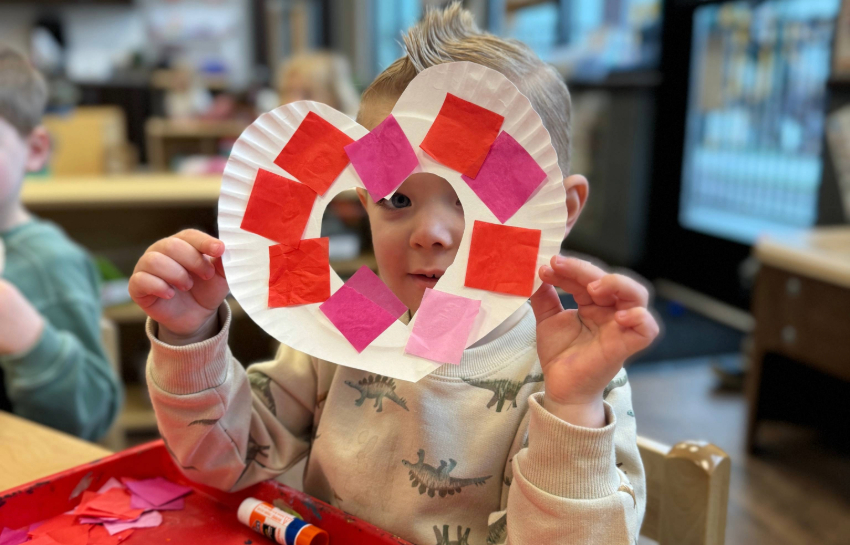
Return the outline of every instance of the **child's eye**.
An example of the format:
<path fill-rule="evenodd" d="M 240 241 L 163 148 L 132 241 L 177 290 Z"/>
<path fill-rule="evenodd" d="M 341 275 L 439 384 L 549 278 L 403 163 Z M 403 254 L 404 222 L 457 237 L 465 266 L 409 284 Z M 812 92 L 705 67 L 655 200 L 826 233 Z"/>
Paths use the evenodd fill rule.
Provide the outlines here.
<path fill-rule="evenodd" d="M 385 199 L 381 199 L 377 204 L 384 207 L 391 209 L 398 209 L 408 207 L 412 205 L 411 201 L 408 197 L 400 193 L 396 193 L 391 196 L 389 200 Z"/>

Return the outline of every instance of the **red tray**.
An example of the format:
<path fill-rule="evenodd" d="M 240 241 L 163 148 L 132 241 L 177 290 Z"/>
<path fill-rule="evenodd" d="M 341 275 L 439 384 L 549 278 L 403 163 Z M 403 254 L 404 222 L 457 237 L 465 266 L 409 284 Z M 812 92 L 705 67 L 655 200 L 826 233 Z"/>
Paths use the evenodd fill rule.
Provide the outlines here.
<path fill-rule="evenodd" d="M 201 542 L 211 544 L 272 543 L 237 521 L 237 509 L 243 498 L 252 497 L 296 511 L 308 522 L 328 531 L 331 545 L 355 544 L 374 545 L 385 544 L 406 545 L 410 543 L 310 496 L 274 481 L 266 481 L 235 493 L 227 493 L 189 481 L 173 462 L 162 441 L 157 440 L 4 492 L 0 492 L 0 526 L 18 529 L 63 513 L 79 504 L 83 490 L 98 490 L 110 477 L 151 478 L 159 476 L 193 488 L 194 492 L 186 498 L 184 511 L 162 511 L 163 523 L 157 528 L 137 529 L 125 543 L 144 543 L 170 545 Z"/>

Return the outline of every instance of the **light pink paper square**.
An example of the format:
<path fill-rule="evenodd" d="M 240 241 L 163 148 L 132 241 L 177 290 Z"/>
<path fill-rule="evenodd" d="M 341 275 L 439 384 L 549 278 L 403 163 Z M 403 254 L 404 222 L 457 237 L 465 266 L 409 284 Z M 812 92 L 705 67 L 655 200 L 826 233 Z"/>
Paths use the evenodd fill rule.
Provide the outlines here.
<path fill-rule="evenodd" d="M 128 529 L 157 527 L 163 522 L 162 514 L 157 511 L 152 511 L 141 515 L 136 521 L 128 521 L 106 522 L 103 525 L 104 527 L 111 536 Z"/>
<path fill-rule="evenodd" d="M 407 308 L 375 273 L 368 266 L 363 266 L 344 284 L 353 289 L 384 309 L 391 314 L 397 319 L 407 311 Z"/>
<path fill-rule="evenodd" d="M 344 148 L 352 164 L 375 203 L 394 192 L 414 170 L 419 165 L 416 155 L 405 134 L 394 117 L 390 115 L 368 134 Z"/>
<path fill-rule="evenodd" d="M 326 301 L 319 308 L 359 353 L 363 351 L 370 344 L 397 319 L 383 308 L 347 285 L 344 285 Z"/>
<path fill-rule="evenodd" d="M 474 322 L 480 310 L 481 301 L 454 295 L 427 288 L 417 312 L 412 332 L 405 347 L 405 352 L 417 356 L 441 363 L 459 364 Z"/>
<path fill-rule="evenodd" d="M 518 211 L 545 180 L 547 175 L 530 154 L 512 137 L 503 130 L 493 143 L 477 176 L 473 179 L 463 174 L 462 178 L 499 220 L 503 224 Z"/>

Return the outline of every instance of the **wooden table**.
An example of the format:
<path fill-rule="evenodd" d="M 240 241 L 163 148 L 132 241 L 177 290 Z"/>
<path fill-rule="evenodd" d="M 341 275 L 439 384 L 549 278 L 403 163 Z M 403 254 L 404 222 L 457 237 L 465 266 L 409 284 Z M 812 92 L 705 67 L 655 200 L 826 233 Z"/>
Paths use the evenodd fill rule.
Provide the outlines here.
<path fill-rule="evenodd" d="M 756 432 L 763 408 L 762 391 L 766 373 L 765 356 L 772 353 L 784 356 L 836 379 L 850 381 L 850 226 L 815 228 L 782 240 L 764 238 L 755 245 L 755 254 L 761 263 L 754 292 L 752 308 L 756 324 L 753 337 L 753 351 L 746 389 L 749 407 L 745 447 L 751 453 L 754 449 Z"/>
<path fill-rule="evenodd" d="M 4 412 L 0 410 L 0 492 L 32 481 L 112 454 L 109 450 L 66 434 Z"/>

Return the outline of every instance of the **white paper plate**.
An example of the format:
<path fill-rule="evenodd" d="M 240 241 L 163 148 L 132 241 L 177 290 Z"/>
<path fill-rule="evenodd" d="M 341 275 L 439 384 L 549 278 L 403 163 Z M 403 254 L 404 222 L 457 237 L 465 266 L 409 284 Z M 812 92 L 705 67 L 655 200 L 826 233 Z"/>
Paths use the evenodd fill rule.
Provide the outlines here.
<path fill-rule="evenodd" d="M 267 307 L 269 272 L 268 247 L 276 242 L 241 229 L 240 225 L 258 168 L 298 179 L 274 164 L 274 160 L 310 110 L 314 112 L 356 140 L 367 134 L 367 130 L 340 112 L 320 103 L 300 101 L 279 108 L 261 116 L 243 132 L 235 145 L 223 175 L 219 209 L 219 233 L 226 246 L 223 262 L 232 293 L 252 319 L 280 342 L 320 359 L 407 381 L 416 381 L 443 365 L 403 353 L 415 317 L 408 326 L 397 321 L 359 354 L 319 310 L 319 304 L 274 308 Z M 455 260 L 434 288 L 441 291 L 483 301 L 467 345 L 473 344 L 505 320 L 525 302 L 526 298 L 467 288 L 464 284 L 469 249 L 474 220 L 501 223 L 461 178 L 461 174 L 434 161 L 419 146 L 439 112 L 447 92 L 505 116 L 502 128 L 519 142 L 547 174 L 547 178 L 526 203 L 505 225 L 542 230 L 538 268 L 559 252 L 565 233 L 567 214 L 563 179 L 549 135 L 527 98 L 500 73 L 473 63 L 461 62 L 438 65 L 423 71 L 411 82 L 392 111 L 416 152 L 422 170 L 441 176 L 453 186 L 464 208 L 465 231 Z M 327 205 L 340 191 L 364 186 L 350 163 L 323 196 L 318 196 L 302 239 L 321 237 L 321 221 Z M 344 284 L 333 269 L 331 275 L 331 293 Z M 535 275 L 534 290 L 540 286 L 541 280 Z"/>

